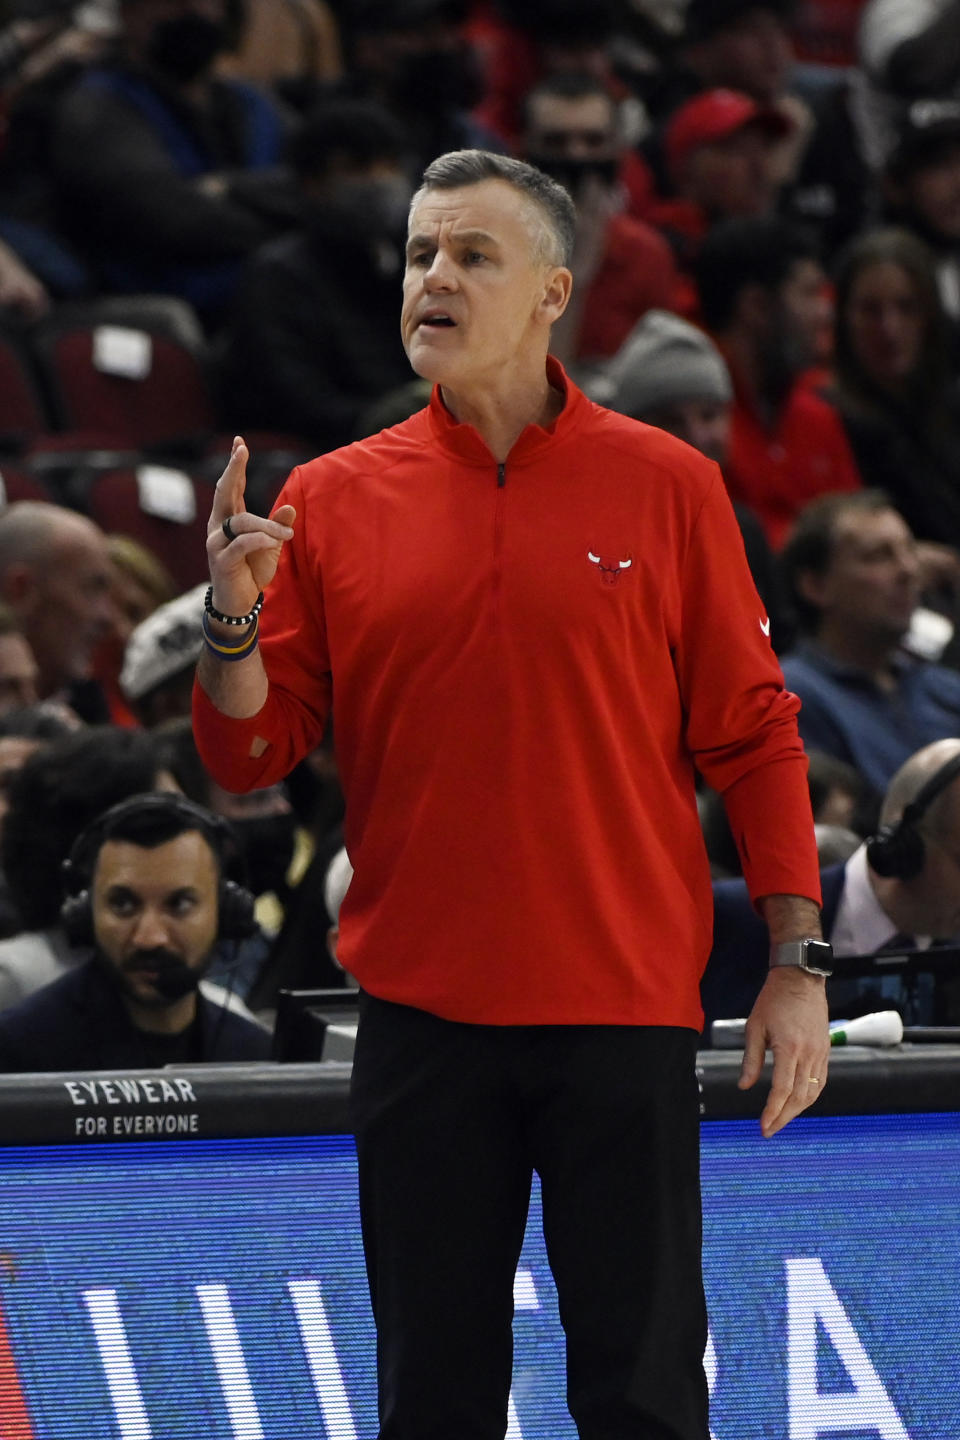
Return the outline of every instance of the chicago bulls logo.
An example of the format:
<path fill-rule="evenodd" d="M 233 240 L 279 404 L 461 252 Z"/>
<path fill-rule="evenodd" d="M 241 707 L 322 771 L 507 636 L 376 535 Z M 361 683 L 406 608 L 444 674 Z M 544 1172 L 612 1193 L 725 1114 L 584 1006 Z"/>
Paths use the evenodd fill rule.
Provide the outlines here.
<path fill-rule="evenodd" d="M 632 567 L 633 561 L 631 556 L 617 561 L 602 557 L 588 550 L 587 557 L 590 562 L 598 567 L 603 582 L 608 585 L 616 585 L 621 575 Z"/>

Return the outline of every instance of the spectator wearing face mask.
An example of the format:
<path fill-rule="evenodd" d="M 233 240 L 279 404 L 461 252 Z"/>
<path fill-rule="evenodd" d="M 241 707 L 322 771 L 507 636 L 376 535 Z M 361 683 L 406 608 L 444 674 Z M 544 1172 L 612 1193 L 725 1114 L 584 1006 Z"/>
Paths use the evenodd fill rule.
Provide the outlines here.
<path fill-rule="evenodd" d="M 567 187 L 576 205 L 576 231 L 572 267 L 575 278 L 571 301 L 553 332 L 551 350 L 560 360 L 588 362 L 610 356 L 622 345 L 637 320 L 652 307 L 673 309 L 684 303 L 680 279 L 668 242 L 655 229 L 625 213 L 626 195 L 619 177 L 625 147 L 620 131 L 618 105 L 602 82 L 587 73 L 567 73 L 543 80 L 527 96 L 522 150 L 525 159 Z"/>
<path fill-rule="evenodd" d="M 102 288 L 117 293 L 164 292 L 188 300 L 209 320 L 216 317 L 232 292 L 240 259 L 291 221 L 289 197 L 277 169 L 284 139 L 284 122 L 274 102 L 250 86 L 215 76 L 216 57 L 227 46 L 226 0 L 123 0 L 117 62 L 89 70 L 65 95 L 55 117 L 52 162 L 64 223 L 97 272 Z"/>
<path fill-rule="evenodd" d="M 411 378 L 395 319 L 395 300 L 402 269 L 402 237 L 411 190 L 400 165 L 401 141 L 396 124 L 382 107 L 368 101 L 331 99 L 318 105 L 291 141 L 290 158 L 298 180 L 305 221 L 305 231 L 279 239 L 258 252 L 245 269 L 221 350 L 221 391 L 224 428 L 232 432 L 254 428 L 296 434 L 324 452 L 357 438 L 358 417 L 371 403 Z"/>
<path fill-rule="evenodd" d="M 297 817 L 281 783 L 245 794 L 232 794 L 213 781 L 199 757 L 189 717 L 167 722 L 152 732 L 160 757 L 188 798 L 228 822 L 236 844 L 245 883 L 255 898 L 255 929 L 249 936 L 226 947 L 219 947 L 210 964 L 210 977 L 260 1012 L 264 1007 L 254 995 L 271 969 L 271 958 L 286 908 L 312 858 L 313 845 L 306 833 L 298 827 Z"/>

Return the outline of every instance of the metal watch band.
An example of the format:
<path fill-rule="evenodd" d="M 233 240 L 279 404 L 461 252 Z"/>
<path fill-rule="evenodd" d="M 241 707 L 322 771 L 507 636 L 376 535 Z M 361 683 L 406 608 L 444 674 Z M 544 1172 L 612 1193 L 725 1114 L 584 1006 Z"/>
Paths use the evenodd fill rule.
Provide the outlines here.
<path fill-rule="evenodd" d="M 780 943 L 770 946 L 770 968 L 778 967 L 793 966 L 814 974 L 826 976 L 832 974 L 832 949 L 828 942 L 812 937 L 800 940 Z"/>

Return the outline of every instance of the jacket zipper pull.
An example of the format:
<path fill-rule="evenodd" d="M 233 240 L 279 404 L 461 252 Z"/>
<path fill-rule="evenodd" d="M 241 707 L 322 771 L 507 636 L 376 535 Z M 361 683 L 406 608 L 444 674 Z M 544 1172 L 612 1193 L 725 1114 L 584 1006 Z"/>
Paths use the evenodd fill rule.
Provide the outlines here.
<path fill-rule="evenodd" d="M 505 462 L 499 462 L 497 468 L 497 482 L 498 488 L 504 488 L 506 480 L 505 467 Z"/>

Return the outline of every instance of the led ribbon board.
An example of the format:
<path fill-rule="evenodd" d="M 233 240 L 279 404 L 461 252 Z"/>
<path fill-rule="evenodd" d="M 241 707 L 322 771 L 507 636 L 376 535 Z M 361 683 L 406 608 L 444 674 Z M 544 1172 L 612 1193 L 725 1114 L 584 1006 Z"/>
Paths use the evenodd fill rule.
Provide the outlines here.
<path fill-rule="evenodd" d="M 259 1140 L 170 1140 L 0 1149 L 0 1438 L 10 1440 L 365 1440 L 376 1434 L 373 1341 L 360 1243 L 352 1140 L 331 1135 Z M 706 1281 L 712 1322 L 707 1357 L 714 1440 L 951 1440 L 960 1435 L 960 1115 L 917 1114 L 801 1119 L 773 1141 L 762 1141 L 755 1120 L 703 1124 Z M 541 1237 L 537 1194 L 515 1287 L 516 1360 L 507 1440 L 575 1440 L 563 1403 L 563 1349 L 555 1296 Z"/>

